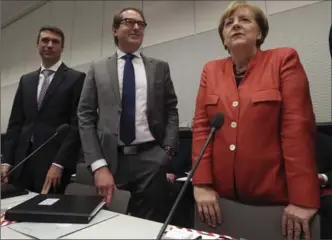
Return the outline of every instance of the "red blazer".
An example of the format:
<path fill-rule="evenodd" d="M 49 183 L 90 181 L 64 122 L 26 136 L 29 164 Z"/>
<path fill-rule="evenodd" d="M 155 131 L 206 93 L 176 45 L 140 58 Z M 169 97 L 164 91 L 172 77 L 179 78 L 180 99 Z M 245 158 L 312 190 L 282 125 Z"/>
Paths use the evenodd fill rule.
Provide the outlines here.
<path fill-rule="evenodd" d="M 216 132 L 215 137 L 209 145 L 193 178 L 193 184 L 212 184 L 220 196 L 253 204 L 292 204 L 300 206 L 318 208 L 320 200 L 319 180 L 315 160 L 315 121 L 307 77 L 296 50 L 289 48 L 280 48 L 266 51 L 259 50 L 250 62 L 246 74 L 237 88 L 233 70 L 233 64 L 231 58 L 216 60 L 208 62 L 203 69 L 197 98 L 193 129 L 193 161 L 195 161 L 210 131 L 209 121 L 217 112 L 222 112 L 225 117 L 225 122 L 222 128 Z M 234 197 L 236 188 L 238 198 Z"/>

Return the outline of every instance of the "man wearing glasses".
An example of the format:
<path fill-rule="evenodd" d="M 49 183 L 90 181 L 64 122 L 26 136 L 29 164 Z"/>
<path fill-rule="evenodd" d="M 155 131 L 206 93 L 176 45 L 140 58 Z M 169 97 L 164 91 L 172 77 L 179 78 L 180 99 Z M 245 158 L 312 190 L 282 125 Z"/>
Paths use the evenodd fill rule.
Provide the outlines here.
<path fill-rule="evenodd" d="M 96 187 L 107 203 L 111 203 L 113 192 L 115 188 L 131 191 L 131 197 L 127 210 L 130 215 L 160 222 L 165 220 L 164 204 L 167 184 L 166 175 L 169 161 L 178 143 L 178 121 L 177 99 L 172 82 L 168 63 L 147 57 L 140 53 L 139 49 L 142 43 L 145 29 L 147 25 L 142 10 L 127 7 L 114 16 L 112 29 L 117 50 L 115 54 L 109 58 L 92 63 L 83 88 L 78 110 L 79 126 L 82 144 L 86 162 L 93 173 Z"/>

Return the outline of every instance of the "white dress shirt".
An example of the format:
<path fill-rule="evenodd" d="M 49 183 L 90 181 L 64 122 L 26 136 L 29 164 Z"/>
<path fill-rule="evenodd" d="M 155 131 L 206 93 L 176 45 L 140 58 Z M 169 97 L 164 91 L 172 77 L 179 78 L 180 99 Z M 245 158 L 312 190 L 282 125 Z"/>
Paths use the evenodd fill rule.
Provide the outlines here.
<path fill-rule="evenodd" d="M 38 86 L 37 91 L 37 101 L 39 96 L 44 80 L 46 79 L 42 73 L 46 68 L 42 65 L 41 66 L 39 76 Z M 53 79 L 56 72 L 62 63 L 62 61 L 60 60 L 52 66 L 46 69 L 54 72 L 53 73 L 49 75 L 49 77 L 50 83 L 51 83 Z"/>
<path fill-rule="evenodd" d="M 45 79 L 44 75 L 41 73 L 46 69 L 41 63 L 41 67 L 39 75 L 39 79 L 37 91 L 37 101 L 39 97 L 39 96 L 43 83 Z M 49 77 L 50 83 L 51 83 L 53 79 L 55 74 L 62 63 L 62 62 L 60 59 L 58 62 L 51 66 L 52 67 L 47 68 L 47 70 L 51 70 L 54 71 L 53 73 L 49 75 Z M 63 166 L 59 164 L 55 163 L 51 163 L 54 165 L 63 169 Z"/>
<path fill-rule="evenodd" d="M 150 131 L 146 113 L 147 109 L 147 79 L 146 75 L 145 66 L 141 55 L 139 51 L 133 53 L 135 56 L 132 61 L 134 68 L 135 78 L 136 96 L 135 125 L 136 133 L 136 137 L 132 144 L 137 144 L 145 142 L 153 141 L 154 139 Z M 118 74 L 119 86 L 120 97 L 122 97 L 123 80 L 125 61 L 122 57 L 127 54 L 118 49 L 117 50 L 117 70 Z M 92 172 L 99 168 L 107 165 L 106 159 L 100 159 L 91 164 Z M 120 140 L 119 138 L 119 145 L 124 145 Z"/>
<path fill-rule="evenodd" d="M 37 88 L 37 92 L 36 101 L 38 101 L 38 99 L 42 86 L 43 83 L 45 79 L 44 75 L 42 73 L 46 68 L 41 64 L 39 76 L 39 79 Z M 62 63 L 62 62 L 60 59 L 58 62 L 50 67 L 46 69 L 49 70 L 55 71 L 51 74 L 50 75 L 50 84 L 53 79 L 56 72 Z M 63 169 L 63 166 L 59 164 L 54 163 L 52 164 Z M 3 164 L 6 165 L 11 166 L 8 164 Z"/>

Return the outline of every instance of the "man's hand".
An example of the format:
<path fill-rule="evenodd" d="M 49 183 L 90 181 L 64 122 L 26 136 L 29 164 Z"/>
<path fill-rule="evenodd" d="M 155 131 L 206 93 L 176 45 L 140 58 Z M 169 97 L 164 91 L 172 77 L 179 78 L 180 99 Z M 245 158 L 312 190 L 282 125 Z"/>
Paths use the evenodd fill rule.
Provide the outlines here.
<path fill-rule="evenodd" d="M 317 211 L 317 209 L 307 208 L 305 208 L 289 204 L 284 210 L 283 216 L 282 219 L 282 232 L 285 237 L 287 237 L 287 240 L 299 240 L 301 237 L 302 230 L 304 233 L 304 239 L 306 240 L 310 240 L 311 238 L 310 230 L 310 226 L 309 224 L 311 219 L 313 218 Z"/>
<path fill-rule="evenodd" d="M 44 182 L 43 188 L 41 193 L 43 194 L 47 194 L 52 186 L 55 189 L 60 184 L 63 171 L 63 169 L 57 166 L 52 164 L 50 168 L 49 169 Z"/>
<path fill-rule="evenodd" d="M 199 215 L 202 221 L 207 223 L 210 227 L 215 227 L 222 222 L 221 213 L 221 211 L 219 205 L 219 200 L 218 202 L 219 197 L 216 191 L 211 188 L 212 187 L 206 186 L 196 186 L 198 185 L 194 186 L 194 196 L 197 206 Z"/>
<path fill-rule="evenodd" d="M 6 177 L 11 167 L 11 166 L 4 164 L 2 164 L 1 167 L 1 179 L 4 178 L 2 181 L 4 183 L 8 183 L 8 178 Z"/>
<path fill-rule="evenodd" d="M 168 182 L 173 183 L 175 182 L 176 176 L 175 175 L 171 173 L 167 173 L 166 176 L 166 177 L 168 181 Z"/>
<path fill-rule="evenodd" d="M 111 173 L 107 167 L 103 167 L 98 169 L 94 172 L 94 178 L 95 184 L 98 190 L 98 194 L 103 196 L 104 198 L 104 200 L 108 206 L 111 204 L 113 191 L 116 189 L 116 186 L 114 182 L 114 179 Z"/>

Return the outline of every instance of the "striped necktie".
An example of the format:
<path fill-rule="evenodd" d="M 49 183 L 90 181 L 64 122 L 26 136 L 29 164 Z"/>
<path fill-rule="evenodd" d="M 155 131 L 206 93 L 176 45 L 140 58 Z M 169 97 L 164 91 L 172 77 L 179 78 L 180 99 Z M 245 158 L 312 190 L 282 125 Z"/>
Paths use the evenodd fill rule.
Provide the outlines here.
<path fill-rule="evenodd" d="M 43 77 L 44 75 L 44 80 L 42 86 L 37 100 L 38 108 L 39 110 L 41 106 L 45 95 L 50 84 L 51 80 L 51 76 L 53 72 L 55 71 L 51 70 L 44 69 L 42 72 Z"/>

